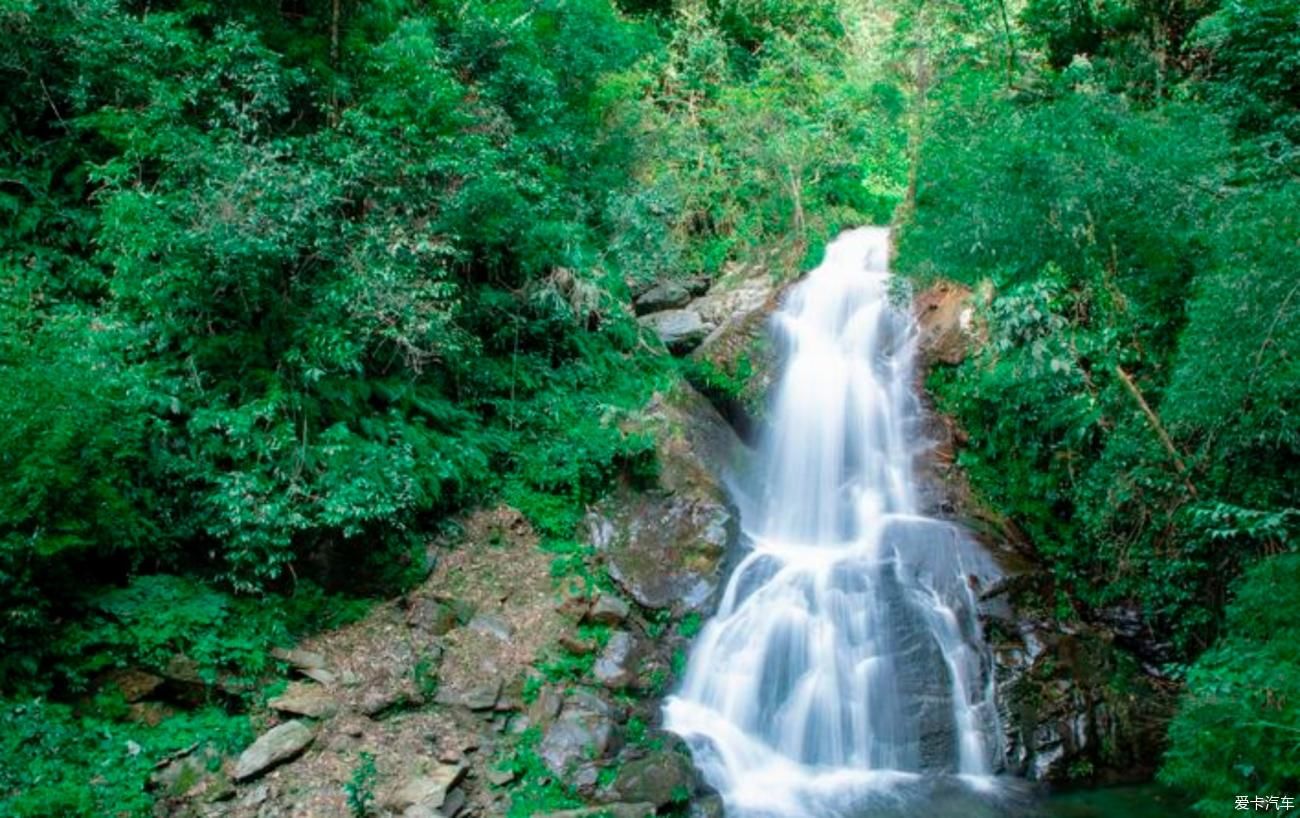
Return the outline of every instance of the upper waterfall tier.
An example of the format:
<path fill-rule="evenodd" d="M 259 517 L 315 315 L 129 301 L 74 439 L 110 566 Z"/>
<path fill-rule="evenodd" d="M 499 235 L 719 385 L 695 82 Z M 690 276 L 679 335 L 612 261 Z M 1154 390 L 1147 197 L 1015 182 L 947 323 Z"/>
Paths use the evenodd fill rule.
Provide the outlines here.
<path fill-rule="evenodd" d="M 694 645 L 681 690 L 665 704 L 666 726 L 687 739 L 706 778 L 723 796 L 731 815 L 848 815 L 901 783 L 936 774 L 988 775 L 997 749 L 988 655 L 981 638 L 969 578 L 980 555 L 959 528 L 918 514 L 913 473 L 919 410 L 913 391 L 913 321 L 890 302 L 889 233 L 883 228 L 865 228 L 844 233 L 827 248 L 825 261 L 795 288 L 772 322 L 783 363 L 745 521 L 752 550 L 736 565 L 719 608 Z"/>

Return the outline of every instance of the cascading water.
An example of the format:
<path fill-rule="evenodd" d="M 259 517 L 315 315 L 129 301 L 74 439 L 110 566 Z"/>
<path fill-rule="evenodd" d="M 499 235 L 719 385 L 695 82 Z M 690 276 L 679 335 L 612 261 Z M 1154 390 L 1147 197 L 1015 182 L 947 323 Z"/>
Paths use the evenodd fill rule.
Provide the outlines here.
<path fill-rule="evenodd" d="M 912 463 L 921 445 L 916 429 L 920 413 L 913 391 L 914 326 L 909 316 L 889 303 L 889 231 L 879 227 L 846 232 L 828 246 L 823 263 L 795 288 L 775 318 L 775 334 L 784 351 L 784 367 L 773 401 L 756 488 L 742 506 L 742 523 L 752 547 L 734 569 L 715 617 L 704 627 L 692 651 L 681 690 L 665 704 L 665 726 L 687 740 L 705 777 L 722 795 L 729 815 L 854 816 L 898 798 L 918 781 L 958 777 L 975 785 L 987 781 L 999 748 L 988 658 L 979 630 L 970 576 L 980 572 L 980 553 L 958 527 L 920 514 Z"/>

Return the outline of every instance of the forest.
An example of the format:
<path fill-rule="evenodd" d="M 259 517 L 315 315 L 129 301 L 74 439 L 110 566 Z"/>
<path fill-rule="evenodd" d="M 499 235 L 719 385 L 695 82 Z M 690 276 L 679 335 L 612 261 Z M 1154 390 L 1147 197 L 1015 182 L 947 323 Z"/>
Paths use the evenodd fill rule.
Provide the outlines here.
<path fill-rule="evenodd" d="M 1053 577 L 1045 609 L 1066 624 L 1123 605 L 1164 648 L 1163 674 L 1178 695 L 1157 777 L 1203 816 L 1225 813 L 1238 795 L 1300 795 L 1300 102 L 1300 2 L 1292 0 L 101 0 L 0 0 L 0 758 L 0 813 L 21 817 L 160 815 L 150 776 L 158 762 L 202 741 L 233 754 L 254 737 L 247 713 L 276 669 L 272 649 L 351 622 L 425 578 L 428 542 L 453 538 L 466 512 L 502 503 L 522 513 L 557 562 L 582 549 L 575 533 L 588 507 L 619 485 L 640 485 L 657 474 L 654 442 L 624 422 L 674 382 L 738 395 L 747 376 L 671 355 L 638 322 L 631 302 L 655 282 L 715 279 L 744 264 L 793 281 L 843 228 L 893 224 L 898 274 L 919 288 L 942 278 L 981 292 L 986 342 L 960 365 L 931 370 L 924 387 L 966 434 L 958 459 L 979 499 L 1029 545 Z M 179 656 L 207 694 L 147 725 L 105 676 L 128 667 L 164 674 Z M 521 793 L 515 815 L 541 814 Z"/>

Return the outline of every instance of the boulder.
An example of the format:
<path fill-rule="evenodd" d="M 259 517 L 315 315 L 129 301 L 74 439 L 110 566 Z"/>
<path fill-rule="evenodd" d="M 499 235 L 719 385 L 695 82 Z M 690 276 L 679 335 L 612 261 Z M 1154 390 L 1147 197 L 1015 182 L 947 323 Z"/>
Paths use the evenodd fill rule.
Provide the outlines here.
<path fill-rule="evenodd" d="M 682 283 L 670 280 L 659 283 L 635 299 L 634 306 L 637 315 L 641 315 L 683 307 L 690 302 L 692 295 L 691 291 Z"/>
<path fill-rule="evenodd" d="M 928 364 L 939 363 L 953 365 L 961 363 L 980 339 L 974 319 L 976 296 L 969 288 L 952 281 L 939 281 L 917 295 L 913 302 L 918 324 L 918 348 L 923 360 Z"/>
<path fill-rule="evenodd" d="M 617 631 L 611 635 L 604 649 L 594 665 L 593 674 L 604 686 L 613 689 L 626 688 L 635 682 L 636 643 L 631 634 L 625 631 Z"/>
<path fill-rule="evenodd" d="M 616 722 L 617 711 L 605 701 L 587 691 L 575 690 L 569 695 L 559 715 L 546 730 L 538 749 L 538 754 L 551 772 L 565 780 L 580 763 L 608 758 L 620 748 L 621 740 Z"/>
<path fill-rule="evenodd" d="M 638 604 L 647 608 L 708 612 L 722 578 L 722 564 L 728 549 L 738 536 L 738 528 L 719 475 L 743 448 L 734 431 L 710 404 L 690 386 L 682 385 L 667 395 L 657 395 L 627 430 L 649 433 L 654 437 L 659 468 L 658 491 L 620 492 L 597 506 L 587 517 L 587 538 L 601 556 L 609 575 Z"/>
<path fill-rule="evenodd" d="M 690 309 L 673 309 L 647 314 L 638 319 L 641 325 L 654 332 L 669 351 L 676 355 L 686 354 L 699 345 L 715 327 L 705 323 L 697 311 Z"/>
<path fill-rule="evenodd" d="M 236 762 L 232 777 L 236 781 L 244 781 L 254 777 L 277 765 L 295 757 L 311 744 L 315 732 L 303 722 L 291 720 L 272 729 L 258 738 L 255 742 L 243 751 Z"/>
<path fill-rule="evenodd" d="M 268 701 L 268 706 L 277 711 L 314 718 L 325 718 L 334 714 L 339 710 L 338 703 L 330 693 L 318 684 L 298 682 L 291 682 L 282 694 Z"/>
<path fill-rule="evenodd" d="M 639 759 L 632 760 L 622 765 L 607 794 L 614 801 L 651 803 L 658 807 L 687 801 L 699 785 L 698 775 L 689 759 L 681 753 L 674 750 L 663 750 Z"/>

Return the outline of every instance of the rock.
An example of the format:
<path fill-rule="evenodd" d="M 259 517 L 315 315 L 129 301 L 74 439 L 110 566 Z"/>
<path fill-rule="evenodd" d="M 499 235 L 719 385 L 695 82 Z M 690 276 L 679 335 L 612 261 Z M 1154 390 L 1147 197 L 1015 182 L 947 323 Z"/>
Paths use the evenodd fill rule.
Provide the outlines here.
<path fill-rule="evenodd" d="M 688 811 L 688 818 L 725 818 L 725 810 L 723 801 L 719 795 L 709 795 L 693 800 Z"/>
<path fill-rule="evenodd" d="M 319 685 L 292 681 L 281 695 L 267 701 L 270 707 L 278 711 L 319 719 L 333 715 L 339 710 L 337 701 Z"/>
<path fill-rule="evenodd" d="M 606 567 L 612 579 L 643 607 L 660 610 L 679 604 L 686 610 L 703 611 L 721 581 L 720 566 L 735 527 L 731 513 L 723 503 L 677 495 L 642 495 L 618 500 L 612 518 L 595 520 L 589 528 L 591 542 L 606 554 Z"/>
<path fill-rule="evenodd" d="M 955 282 L 940 281 L 918 294 L 914 300 L 914 310 L 917 316 L 919 333 L 918 348 L 924 361 L 952 365 L 961 363 L 978 340 L 978 331 L 974 322 L 974 298 L 971 289 Z"/>
<path fill-rule="evenodd" d="M 636 644 L 631 634 L 625 631 L 617 631 L 611 635 L 601 655 L 594 664 L 593 674 L 605 686 L 612 689 L 620 689 L 630 686 L 635 680 L 635 664 Z"/>
<path fill-rule="evenodd" d="M 126 702 L 135 703 L 147 698 L 161 687 L 165 680 L 160 676 L 137 669 L 128 669 L 114 670 L 108 676 L 106 680 L 118 688 Z"/>
<path fill-rule="evenodd" d="M 614 801 L 651 803 L 658 807 L 686 801 L 695 791 L 699 784 L 698 775 L 689 759 L 679 752 L 671 750 L 664 750 L 623 764 L 608 792 Z"/>
<path fill-rule="evenodd" d="M 477 614 L 470 621 L 467 626 L 470 630 L 490 635 L 502 641 L 509 641 L 513 633 L 511 626 L 499 617 L 488 614 Z"/>
<path fill-rule="evenodd" d="M 289 664 L 301 670 L 314 669 L 322 669 L 326 667 L 326 660 L 321 654 L 299 649 L 287 649 L 275 648 L 270 651 L 272 657 Z"/>
<path fill-rule="evenodd" d="M 381 799 L 381 805 L 399 814 L 412 807 L 421 807 L 436 810 L 443 806 L 449 792 L 461 779 L 465 773 L 465 768 L 459 764 L 448 765 L 440 764 L 418 772 L 398 781 Z"/>
<path fill-rule="evenodd" d="M 542 814 L 535 818 L 649 818 L 655 815 L 656 808 L 654 804 L 648 803 L 613 803 L 598 807 L 567 810 Z"/>
<path fill-rule="evenodd" d="M 595 643 L 579 639 L 576 635 L 566 632 L 559 637 L 558 644 L 568 652 L 577 656 L 585 656 L 594 653 L 596 649 Z"/>
<path fill-rule="evenodd" d="M 443 818 L 455 818 L 464 810 L 467 800 L 466 796 L 462 790 L 458 788 L 449 791 L 441 807 L 439 808 L 438 813 Z"/>
<path fill-rule="evenodd" d="M 586 619 L 590 622 L 598 624 L 616 625 L 626 620 L 631 614 L 630 606 L 620 598 L 611 594 L 600 594 L 586 615 Z"/>
<path fill-rule="evenodd" d="M 574 691 L 566 701 L 560 715 L 546 730 L 538 749 L 538 754 L 546 765 L 556 776 L 566 779 L 578 763 L 606 758 L 618 750 L 620 741 L 614 718 L 616 710 L 600 698 L 586 691 Z"/>
<path fill-rule="evenodd" d="M 537 696 L 527 709 L 526 716 L 531 723 L 544 727 L 548 725 L 559 715 L 563 702 L 563 697 L 554 685 L 545 685 L 538 692 Z"/>
<path fill-rule="evenodd" d="M 406 690 L 394 687 L 380 687 L 367 691 L 364 695 L 358 708 L 360 712 L 369 717 L 376 718 L 388 711 L 411 704 L 411 694 Z"/>
<path fill-rule="evenodd" d="M 691 291 L 681 283 L 669 280 L 661 282 L 639 296 L 634 301 L 634 308 L 637 315 L 643 315 L 683 307 L 689 303 L 692 297 Z"/>
<path fill-rule="evenodd" d="M 688 309 L 673 309 L 647 314 L 638 319 L 640 324 L 654 332 L 669 351 L 676 355 L 686 354 L 699 345 L 714 328 L 705 323 L 698 312 Z"/>
<path fill-rule="evenodd" d="M 245 781 L 277 765 L 295 757 L 311 744 L 314 737 L 313 730 L 300 721 L 291 720 L 272 729 L 258 738 L 255 742 L 243 751 L 237 761 L 232 776 L 235 781 Z"/>
<path fill-rule="evenodd" d="M 653 434 L 659 466 L 659 492 L 618 493 L 598 505 L 587 518 L 587 539 L 603 557 L 607 571 L 619 586 L 641 606 L 656 609 L 672 607 L 706 613 L 721 581 L 723 557 L 738 535 L 738 527 L 728 505 L 726 492 L 718 476 L 744 448 L 729 425 L 705 399 L 689 386 L 682 385 L 671 393 L 656 396 L 627 430 Z"/>
<path fill-rule="evenodd" d="M 458 624 L 456 613 L 451 606 L 437 600 L 425 597 L 421 597 L 413 602 L 407 610 L 406 621 L 412 628 L 423 630 L 434 636 L 442 636 L 453 630 Z"/>
<path fill-rule="evenodd" d="M 451 686 L 440 686 L 436 695 L 435 701 L 440 705 L 464 707 L 471 710 L 489 710 L 495 706 L 501 694 L 502 684 L 500 679 L 489 679 L 465 689 L 461 689 Z"/>
<path fill-rule="evenodd" d="M 513 781 L 516 777 L 513 771 L 506 769 L 498 769 L 492 768 L 487 771 L 486 778 L 493 786 L 503 786 Z"/>
<path fill-rule="evenodd" d="M 299 670 L 304 676 L 325 686 L 332 686 L 336 683 L 337 679 L 334 673 L 323 668 L 304 668 Z"/>

